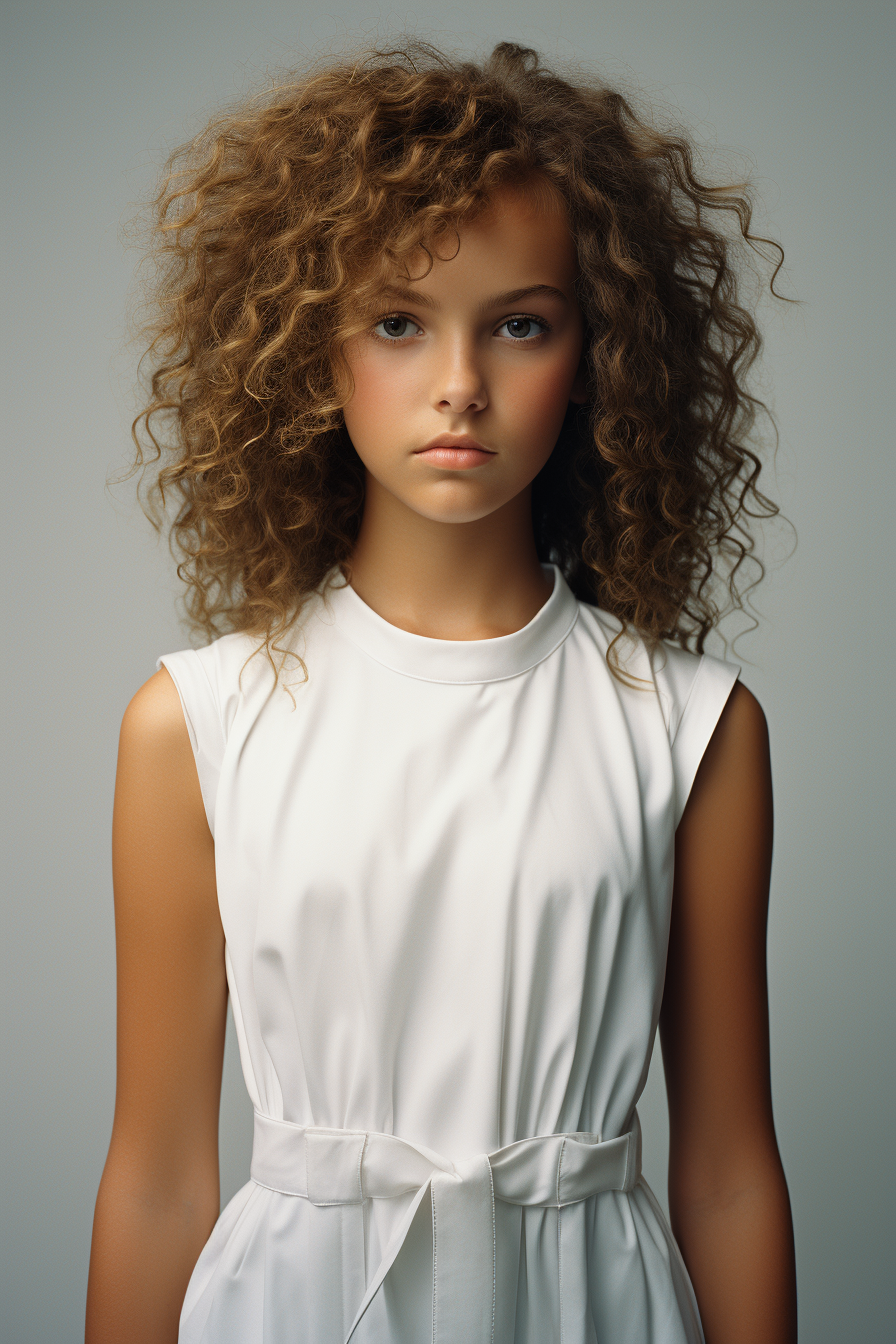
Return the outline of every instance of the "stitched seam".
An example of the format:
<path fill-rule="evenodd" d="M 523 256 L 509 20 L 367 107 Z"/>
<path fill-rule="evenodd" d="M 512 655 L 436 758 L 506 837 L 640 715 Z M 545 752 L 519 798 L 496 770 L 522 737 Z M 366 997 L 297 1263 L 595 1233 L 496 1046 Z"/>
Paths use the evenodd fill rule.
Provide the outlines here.
<path fill-rule="evenodd" d="M 492 1200 L 492 1222 L 493 1244 L 492 1252 L 493 1264 L 492 1303 L 491 1336 L 492 1344 L 494 1344 L 495 1332 L 496 1304 L 496 1247 L 497 1243 L 496 1224 L 495 1195 L 492 1170 L 489 1162 L 489 1171 Z"/>
<path fill-rule="evenodd" d="M 432 1344 L 436 1344 L 437 1338 L 437 1229 L 436 1200 L 432 1180 L 430 1180 L 430 1194 L 432 1210 L 433 1259 L 432 1306 Z"/>
<path fill-rule="evenodd" d="M 459 685 L 481 685 L 508 680 L 525 675 L 553 655 L 566 641 L 578 621 L 578 608 L 564 633 L 549 650 L 524 669 L 498 677 L 477 677 L 459 680 L 423 676 L 418 673 L 411 673 L 401 668 L 392 665 L 360 643 L 346 629 L 341 631 L 345 638 L 365 655 L 395 674 L 436 684 Z"/>
<path fill-rule="evenodd" d="M 214 707 L 216 720 L 220 729 L 222 745 L 226 750 L 228 735 L 224 721 L 222 704 L 202 659 L 196 650 L 191 650 L 194 654 L 205 683 L 206 683 Z"/>
<path fill-rule="evenodd" d="M 556 1189 L 556 1201 L 559 1208 L 561 1205 L 561 1198 L 560 1189 L 563 1161 L 565 1153 L 566 1142 L 567 1142 L 565 1135 L 561 1143 L 560 1151 L 557 1168 Z"/>
<path fill-rule="evenodd" d="M 346 1263 L 345 1242 L 344 1214 L 340 1216 L 339 1224 L 340 1238 L 340 1271 L 344 1276 Z M 351 1316 L 348 1315 L 349 1308 L 346 1302 L 345 1294 L 343 1295 L 342 1306 L 342 1322 L 340 1333 L 344 1333 L 346 1329 L 351 1323 Z"/>
<path fill-rule="evenodd" d="M 567 1139 L 564 1137 L 562 1141 L 557 1169 L 557 1234 L 558 1268 L 559 1327 L 560 1344 L 563 1344 L 563 1276 L 561 1223 L 563 1212 L 560 1200 L 560 1185 L 563 1161 Z"/>
<path fill-rule="evenodd" d="M 563 1275 L 561 1221 L 563 1210 L 558 1205 L 557 1212 L 557 1242 L 558 1264 L 558 1293 L 559 1315 L 559 1330 L 560 1344 L 563 1344 Z"/>
<path fill-rule="evenodd" d="M 251 1180 L 260 1187 L 280 1194 L 299 1199 L 305 1199 L 312 1203 L 309 1196 L 295 1190 L 286 1189 L 269 1183 L 256 1176 L 250 1176 Z M 355 1206 L 364 1202 L 363 1200 L 335 1200 L 333 1201 L 322 1201 L 314 1206 L 318 1207 Z"/>
<path fill-rule="evenodd" d="M 692 700 L 697 700 L 693 693 L 696 686 L 706 666 L 705 655 L 701 655 L 701 657 L 686 695 L 674 732 L 670 736 L 670 748 L 674 746 L 680 729 Z"/>
<path fill-rule="evenodd" d="M 357 1172 L 358 1191 L 362 1203 L 365 1197 L 363 1188 L 362 1175 L 362 1167 L 363 1159 L 366 1149 L 368 1137 L 367 1131 L 365 1132 L 361 1147 L 358 1155 Z"/>

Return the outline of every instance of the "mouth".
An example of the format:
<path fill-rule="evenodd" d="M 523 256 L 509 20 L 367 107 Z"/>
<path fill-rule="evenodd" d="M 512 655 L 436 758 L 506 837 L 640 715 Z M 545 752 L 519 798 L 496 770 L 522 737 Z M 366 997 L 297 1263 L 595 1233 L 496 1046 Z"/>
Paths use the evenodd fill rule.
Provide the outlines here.
<path fill-rule="evenodd" d="M 466 435 L 455 436 L 442 434 L 420 450 L 416 450 L 414 455 L 436 467 L 457 470 L 468 469 L 482 465 L 496 456 L 495 452 L 486 448 L 470 436 Z"/>

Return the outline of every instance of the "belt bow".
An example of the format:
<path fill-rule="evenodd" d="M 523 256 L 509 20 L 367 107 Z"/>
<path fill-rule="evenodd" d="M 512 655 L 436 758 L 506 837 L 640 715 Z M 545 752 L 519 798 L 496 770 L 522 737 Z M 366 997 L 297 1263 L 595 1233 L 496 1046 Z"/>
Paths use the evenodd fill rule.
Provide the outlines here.
<path fill-rule="evenodd" d="M 361 1204 L 367 1198 L 388 1198 L 414 1192 L 413 1200 L 387 1246 L 346 1337 L 348 1343 L 398 1255 L 421 1201 L 431 1192 L 433 1233 L 433 1344 L 493 1344 L 495 1320 L 495 1198 L 515 1205 L 562 1208 L 608 1190 L 631 1191 L 641 1174 L 640 1126 L 635 1112 L 630 1132 L 606 1142 L 596 1133 L 553 1134 L 524 1139 L 490 1153 L 477 1154 L 454 1162 L 424 1147 L 384 1133 L 300 1126 L 255 1112 L 251 1177 L 258 1184 L 281 1193 L 305 1198 L 317 1205 Z M 560 1217 L 560 1254 L 563 1259 L 563 1221 Z"/>

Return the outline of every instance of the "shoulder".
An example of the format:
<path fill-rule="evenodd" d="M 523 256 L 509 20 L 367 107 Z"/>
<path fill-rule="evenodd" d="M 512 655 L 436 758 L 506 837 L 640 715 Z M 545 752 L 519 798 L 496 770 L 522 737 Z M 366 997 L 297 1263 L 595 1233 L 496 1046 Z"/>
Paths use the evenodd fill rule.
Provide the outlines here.
<path fill-rule="evenodd" d="M 120 732 L 116 780 L 115 825 L 120 836 L 136 828 L 146 842 L 145 827 L 155 828 L 156 843 L 171 843 L 172 836 L 192 836 L 204 847 L 210 831 L 213 835 L 215 774 L 198 741 L 178 687 L 166 668 L 162 667 L 139 688 L 125 709 Z"/>
<path fill-rule="evenodd" d="M 167 669 L 163 666 L 139 688 L 130 701 L 124 713 L 121 730 L 123 740 L 139 744 L 188 741 L 186 726 L 178 692 L 174 680 Z"/>
<path fill-rule="evenodd" d="M 760 755 L 767 738 L 764 715 L 754 696 L 739 683 L 740 666 L 710 654 L 693 651 L 666 640 L 650 641 L 640 632 L 624 629 L 619 618 L 590 604 L 579 603 L 581 630 L 608 663 L 614 638 L 619 670 L 625 680 L 604 678 L 625 713 L 635 741 L 641 743 L 651 762 L 659 755 L 671 763 L 674 828 L 680 823 L 700 769 L 702 778 L 722 770 L 737 772 L 750 742 L 752 757 Z"/>
<path fill-rule="evenodd" d="M 142 745 L 138 748 L 154 755 L 164 768 L 170 769 L 176 761 L 198 778 L 209 826 L 213 833 L 218 784 L 230 733 L 241 707 L 248 702 L 255 713 L 271 691 L 270 659 L 262 655 L 264 640 L 239 631 L 223 636 L 198 649 L 187 649 L 164 655 L 159 659 L 159 671 L 137 693 L 125 717 L 133 719 L 133 729 Z"/>
<path fill-rule="evenodd" d="M 176 692 L 194 751 L 204 751 L 215 756 L 227 735 L 227 730 L 242 693 L 257 680 L 269 660 L 256 656 L 264 646 L 263 640 L 238 632 L 225 635 L 198 649 L 187 649 L 163 655 L 158 660 L 159 670 L 166 675 Z M 168 701 L 172 703 L 169 686 Z"/>
<path fill-rule="evenodd" d="M 750 830 L 759 824 L 766 824 L 771 811 L 772 795 L 769 732 L 766 717 L 760 702 L 748 688 L 738 681 L 731 690 L 699 765 L 683 821 L 683 830 L 707 827 L 717 833 L 729 833 L 744 825 Z"/>
<path fill-rule="evenodd" d="M 720 722 L 725 724 L 724 731 L 749 740 L 760 739 L 768 741 L 768 728 L 766 716 L 758 699 L 739 679 L 732 689 Z"/>
<path fill-rule="evenodd" d="M 766 716 L 758 699 L 739 679 L 733 686 L 723 708 L 709 743 L 704 760 L 708 767 L 721 765 L 735 770 L 757 755 L 766 756 L 769 750 L 769 734 Z"/>
<path fill-rule="evenodd" d="M 699 736 L 707 726 L 712 730 L 739 676 L 740 666 L 707 653 L 696 652 L 666 640 L 649 641 L 642 633 L 632 628 L 624 629 L 622 621 L 612 613 L 579 600 L 579 631 L 607 658 L 613 645 L 613 656 L 623 676 L 632 679 L 633 688 L 641 692 L 631 703 L 642 706 L 645 692 L 654 694 L 659 704 L 670 744 L 675 744 L 683 725 L 686 730 L 682 737 L 694 736 L 695 725 Z"/>
<path fill-rule="evenodd" d="M 123 715 L 119 743 L 119 771 L 126 769 L 130 775 L 135 769 L 143 780 L 155 777 L 170 779 L 173 774 L 182 773 L 188 776 L 195 771 L 193 745 L 177 687 L 167 670 L 163 666 L 141 686 L 132 698 Z"/>

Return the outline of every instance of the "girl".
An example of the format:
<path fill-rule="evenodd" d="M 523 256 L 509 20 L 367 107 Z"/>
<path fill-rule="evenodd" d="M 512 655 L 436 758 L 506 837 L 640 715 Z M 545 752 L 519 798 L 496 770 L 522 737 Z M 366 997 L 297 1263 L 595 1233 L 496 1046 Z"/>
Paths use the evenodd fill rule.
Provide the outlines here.
<path fill-rule="evenodd" d="M 770 1104 L 764 948 L 772 833 L 768 739 L 763 713 L 733 666 L 701 651 L 720 614 L 720 574 L 733 601 L 752 544 L 743 519 L 776 511 L 755 485 L 760 463 L 744 443 L 758 405 L 743 384 L 760 339 L 738 298 L 726 239 L 711 212 L 732 211 L 750 244 L 748 198 L 698 181 L 687 141 L 651 130 L 613 90 L 546 71 L 532 52 L 504 43 L 480 66 L 414 44 L 322 68 L 214 123 L 173 165 L 158 201 L 160 305 L 145 426 L 173 523 L 193 622 L 212 642 L 165 658 L 124 715 L 115 805 L 114 856 L 119 983 L 118 1091 L 112 1140 L 97 1203 L 88 1300 L 88 1344 L 369 1344 L 376 1342 L 623 1344 L 782 1344 L 795 1338 L 792 1228 Z M 228 993 L 256 1118 L 251 1180 L 218 1216 L 217 1116 Z M 670 1228 L 641 1174 L 637 1112 L 659 1022 L 670 1104 Z"/>

